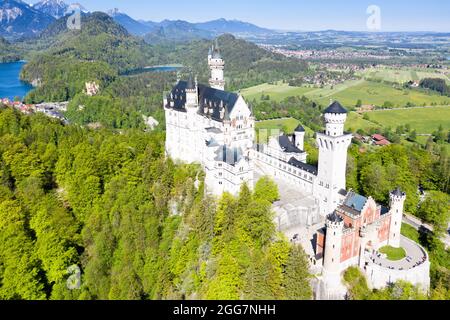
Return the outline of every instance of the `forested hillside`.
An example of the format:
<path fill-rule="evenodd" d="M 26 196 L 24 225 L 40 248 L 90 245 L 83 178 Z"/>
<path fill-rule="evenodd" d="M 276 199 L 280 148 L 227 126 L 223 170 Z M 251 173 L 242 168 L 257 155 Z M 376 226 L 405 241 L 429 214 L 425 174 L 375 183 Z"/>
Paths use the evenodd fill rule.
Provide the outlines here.
<path fill-rule="evenodd" d="M 75 126 L 65 126 L 42 115 L 26 116 L 10 109 L 0 107 L 0 281 L 0 299 L 199 299 L 311 299 L 306 259 L 302 249 L 292 246 L 276 233 L 272 220 L 271 202 L 277 198 L 277 188 L 268 180 L 260 181 L 253 195 L 245 186 L 236 199 L 226 193 L 218 203 L 203 195 L 202 173 L 198 167 L 176 165 L 163 157 L 163 132 L 144 133 L 136 130 L 125 130 L 120 134 L 106 129 L 94 131 Z M 67 286 L 68 268 L 75 265 L 81 268 L 81 289 L 69 290 Z"/>
<path fill-rule="evenodd" d="M 115 23 L 113 19 L 105 14 L 97 12 L 82 17 L 82 30 L 67 30 L 63 25 L 64 19 L 58 20 L 46 30 L 40 39 L 29 45 L 30 48 L 36 47 L 41 49 L 38 53 L 30 54 L 30 61 L 24 68 L 21 75 L 22 79 L 32 83 L 39 84 L 38 88 L 27 98 L 31 102 L 68 100 L 78 93 L 86 81 L 98 80 L 103 87 L 112 82 L 118 74 L 131 70 L 149 65 L 156 59 L 151 48 L 140 39 L 133 37 L 122 27 Z"/>
<path fill-rule="evenodd" d="M 0 63 L 10 62 L 14 62 L 20 60 L 21 57 L 18 50 L 11 44 L 6 40 L 4 38 L 0 37 Z"/>
<path fill-rule="evenodd" d="M 267 51 L 252 43 L 239 39 L 227 34 L 219 37 L 217 41 L 219 45 L 221 53 L 225 61 L 225 75 L 227 82 L 227 90 L 238 90 L 255 85 L 267 82 L 283 79 L 288 79 L 307 70 L 307 64 L 301 61 L 284 57 L 284 56 Z M 200 82 L 207 83 L 210 73 L 207 61 L 207 53 L 213 42 L 205 40 L 193 41 L 187 44 L 161 46 L 166 55 L 163 61 L 170 63 L 179 63 L 191 68 L 194 73 L 198 75 Z"/>

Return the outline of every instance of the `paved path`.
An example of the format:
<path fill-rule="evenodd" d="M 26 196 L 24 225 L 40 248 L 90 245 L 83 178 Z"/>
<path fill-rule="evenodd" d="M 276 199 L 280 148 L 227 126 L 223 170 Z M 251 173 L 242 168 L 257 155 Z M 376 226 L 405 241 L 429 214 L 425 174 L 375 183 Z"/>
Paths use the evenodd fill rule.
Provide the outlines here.
<path fill-rule="evenodd" d="M 407 258 L 397 261 L 393 261 L 383 258 L 381 254 L 377 253 L 370 255 L 370 260 L 371 262 L 386 268 L 389 268 L 399 270 L 408 270 L 413 268 L 421 264 L 426 261 L 427 257 L 423 251 L 421 247 L 412 241 L 409 241 L 402 237 L 400 243 L 401 247 L 405 249 Z"/>

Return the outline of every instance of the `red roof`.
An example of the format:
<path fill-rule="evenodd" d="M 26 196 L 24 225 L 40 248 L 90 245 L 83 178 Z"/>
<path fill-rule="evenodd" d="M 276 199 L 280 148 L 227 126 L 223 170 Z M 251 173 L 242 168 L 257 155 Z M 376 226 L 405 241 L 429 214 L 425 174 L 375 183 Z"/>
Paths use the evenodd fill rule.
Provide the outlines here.
<path fill-rule="evenodd" d="M 375 134 L 371 137 L 375 140 L 378 141 L 387 140 L 385 137 L 379 134 Z"/>
<path fill-rule="evenodd" d="M 390 145 L 390 142 L 388 140 L 384 139 L 385 140 L 377 141 L 374 143 L 379 146 L 383 146 Z"/>

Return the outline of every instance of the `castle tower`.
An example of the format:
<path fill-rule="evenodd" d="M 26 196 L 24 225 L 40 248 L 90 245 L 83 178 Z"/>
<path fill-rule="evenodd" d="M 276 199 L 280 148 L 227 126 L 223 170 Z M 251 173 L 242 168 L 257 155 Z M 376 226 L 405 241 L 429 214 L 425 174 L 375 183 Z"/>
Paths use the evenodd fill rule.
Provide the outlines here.
<path fill-rule="evenodd" d="M 406 194 L 398 188 L 390 193 L 390 209 L 391 217 L 389 237 L 389 245 L 396 248 L 400 248 L 400 243 L 401 229 L 404 209 L 404 205 L 406 198 Z"/>
<path fill-rule="evenodd" d="M 187 82 L 186 91 L 186 107 L 187 109 L 191 108 L 195 108 L 195 110 L 198 106 L 198 98 L 197 83 L 198 82 L 193 80 L 192 74 L 191 73 Z"/>
<path fill-rule="evenodd" d="M 300 125 L 295 129 L 294 133 L 295 141 L 295 145 L 298 149 L 303 150 L 304 150 L 304 145 L 305 131 L 304 127 Z"/>
<path fill-rule="evenodd" d="M 224 69 L 225 65 L 224 61 L 221 56 L 217 41 L 217 39 L 215 46 L 213 45 L 209 52 L 208 57 L 208 64 L 210 68 L 211 72 L 211 76 L 209 81 L 210 87 L 220 90 L 225 90 Z"/>
<path fill-rule="evenodd" d="M 347 117 L 347 110 L 341 106 L 338 102 L 333 102 L 324 112 L 324 116 L 326 125 L 326 129 L 324 133 L 317 133 L 317 141 L 319 148 L 319 157 L 318 176 L 316 180 L 316 192 L 320 200 L 320 207 L 321 215 L 325 216 L 333 212 L 339 204 L 339 190 L 346 190 L 346 178 L 347 152 L 352 140 L 352 135 L 344 133 L 344 128 Z"/>
<path fill-rule="evenodd" d="M 342 238 L 344 226 L 344 220 L 335 212 L 327 216 L 326 223 L 325 249 L 324 253 L 323 272 L 324 279 L 329 289 L 341 287 L 341 268 L 340 264 L 341 260 L 341 256 Z"/>

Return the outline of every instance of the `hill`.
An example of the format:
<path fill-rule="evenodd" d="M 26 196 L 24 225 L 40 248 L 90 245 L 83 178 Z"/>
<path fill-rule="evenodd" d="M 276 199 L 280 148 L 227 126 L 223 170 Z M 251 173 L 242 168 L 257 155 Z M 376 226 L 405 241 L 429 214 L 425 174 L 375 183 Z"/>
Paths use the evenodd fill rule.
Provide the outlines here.
<path fill-rule="evenodd" d="M 67 30 L 64 26 L 64 18 L 58 20 L 45 31 L 37 42 L 48 48 L 31 56 L 29 62 L 22 71 L 22 78 L 29 82 L 42 84 L 30 95 L 37 101 L 53 98 L 62 99 L 68 99 L 83 86 L 85 81 L 99 80 L 103 86 L 105 81 L 110 82 L 115 75 L 151 64 L 153 57 L 152 49 L 141 40 L 129 34 L 126 29 L 119 25 L 106 14 L 97 12 L 82 16 L 83 29 L 79 30 Z M 97 76 L 93 80 L 94 72 L 98 72 Z M 72 72 L 72 77 L 68 76 L 67 72 Z M 63 79 L 70 82 L 64 83 Z M 71 86 L 74 90 L 68 90 Z"/>
<path fill-rule="evenodd" d="M 17 49 L 11 44 L 6 40 L 4 38 L 0 37 L 0 63 L 8 62 L 12 62 L 20 60 L 21 57 Z"/>
<path fill-rule="evenodd" d="M 15 39 L 22 37 L 28 37 L 37 35 L 55 20 L 52 16 L 37 10 L 22 1 L 6 0 L 2 0 L 0 3 L 0 35 L 6 38 Z"/>
<path fill-rule="evenodd" d="M 293 75 L 304 72 L 308 68 L 307 64 L 301 61 L 285 57 L 279 54 L 273 53 L 261 48 L 254 44 L 237 38 L 230 34 L 226 34 L 217 38 L 220 49 L 226 64 L 226 72 L 225 72 L 228 90 L 236 90 L 270 81 L 278 80 L 288 78 Z M 185 44 L 181 44 L 174 47 L 168 45 L 162 63 L 179 63 L 192 69 L 198 76 L 200 81 L 207 82 L 209 78 L 209 69 L 206 61 L 207 53 L 213 41 L 199 40 Z"/>

